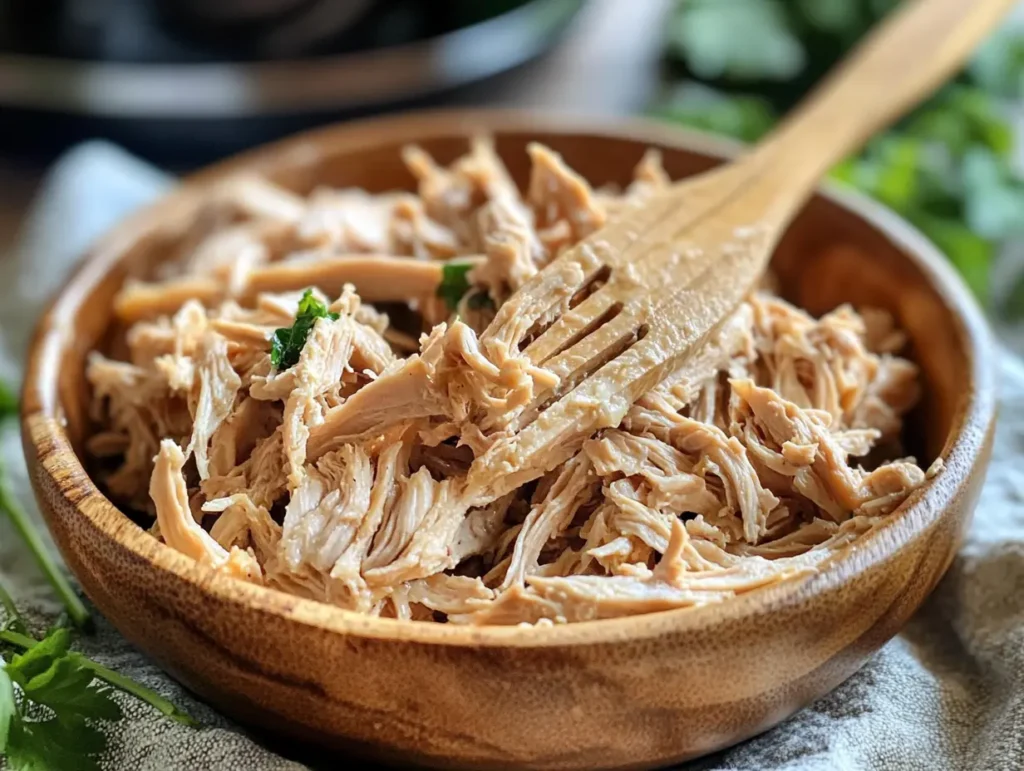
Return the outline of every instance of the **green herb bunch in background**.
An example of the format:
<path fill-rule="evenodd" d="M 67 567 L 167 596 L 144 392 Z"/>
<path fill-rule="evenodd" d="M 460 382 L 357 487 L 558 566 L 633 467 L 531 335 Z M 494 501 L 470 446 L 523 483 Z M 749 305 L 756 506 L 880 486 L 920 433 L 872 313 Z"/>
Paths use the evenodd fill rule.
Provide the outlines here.
<path fill-rule="evenodd" d="M 1024 280 L 994 309 L 991 294 L 991 268 L 1002 243 L 1013 236 L 1024 236 L 1024 179 L 1014 164 L 1015 139 L 1008 108 L 1024 94 L 1024 31 L 1009 23 L 982 47 L 962 74 L 891 130 L 875 137 L 861 153 L 834 168 L 832 177 L 879 200 L 916 225 L 946 253 L 984 306 L 1012 317 L 1024 317 Z M 899 1 L 895 0 L 678 0 L 668 28 L 665 62 L 669 85 L 652 112 L 661 118 L 748 142 L 757 141 Z"/>

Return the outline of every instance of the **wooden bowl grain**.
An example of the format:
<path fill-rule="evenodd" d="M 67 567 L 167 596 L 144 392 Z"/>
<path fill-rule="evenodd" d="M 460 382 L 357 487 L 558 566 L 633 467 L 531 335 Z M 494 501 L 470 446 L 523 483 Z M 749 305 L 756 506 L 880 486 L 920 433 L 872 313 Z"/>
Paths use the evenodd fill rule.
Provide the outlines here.
<path fill-rule="evenodd" d="M 525 113 L 457 112 L 402 116 L 336 126 L 290 139 L 205 170 L 161 201 L 123 223 L 96 245 L 40 322 L 29 358 L 22 410 L 24 448 L 37 498 L 60 550 L 90 599 L 123 634 L 177 678 L 227 714 L 250 725 L 391 761 L 463 768 L 597 769 L 654 767 L 713 751 L 763 731 L 842 682 L 898 630 L 929 594 L 953 559 L 979 493 L 991 445 L 995 409 L 992 352 L 985 324 L 968 292 L 934 247 L 909 226 L 876 205 L 844 195 L 819 193 L 784 238 L 774 263 L 785 296 L 817 314 L 844 302 L 882 306 L 894 312 L 912 341 L 912 356 L 922 368 L 926 394 L 909 427 L 910 448 L 925 463 L 941 455 L 946 468 L 881 525 L 814 575 L 748 594 L 717 606 L 548 628 L 471 628 L 370 618 L 212 574 L 144 532 L 106 498 L 83 468 L 81 446 L 88 427 L 84 358 L 111 329 L 111 300 L 131 261 L 157 259 L 181 236 L 205 184 L 239 168 L 252 168 L 295 190 L 308 191 L 316 182 L 384 190 L 413 184 L 399 159 L 399 146 L 415 140 L 444 161 L 456 156 L 475 131 L 488 131 L 519 181 L 527 172 L 525 144 L 534 139 L 546 142 L 594 183 L 625 183 L 646 146 L 660 147 L 673 178 L 706 170 L 729 151 L 694 134 L 645 123 L 599 123 Z"/>

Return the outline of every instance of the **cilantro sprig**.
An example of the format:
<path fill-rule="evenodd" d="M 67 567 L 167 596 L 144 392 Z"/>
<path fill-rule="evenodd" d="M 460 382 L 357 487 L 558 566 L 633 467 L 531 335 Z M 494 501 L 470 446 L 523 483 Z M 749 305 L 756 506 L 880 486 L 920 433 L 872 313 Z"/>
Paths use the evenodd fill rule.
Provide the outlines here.
<path fill-rule="evenodd" d="M 98 758 L 106 747 L 106 739 L 97 721 L 117 721 L 122 715 L 121 708 L 112 697 L 113 689 L 99 681 L 82 655 L 69 652 L 70 631 L 61 627 L 5 663 L 0 675 L 0 722 L 7 721 L 0 729 L 0 754 L 5 754 L 12 769 L 63 768 L 88 769 L 98 768 Z M 16 696 L 15 685 L 22 696 Z"/>
<path fill-rule="evenodd" d="M 88 771 L 99 768 L 98 761 L 106 746 L 106 738 L 98 723 L 119 721 L 124 714 L 114 695 L 119 689 L 142 699 L 173 719 L 194 726 L 195 721 L 161 696 L 69 649 L 71 640 L 70 630 L 60 626 L 40 641 L 9 629 L 0 631 L 0 640 L 23 650 L 8 659 L 0 655 L 0 757 L 5 757 L 11 771 L 41 771 L 45 769 L 72 769 Z"/>
<path fill-rule="evenodd" d="M 276 329 L 271 340 L 271 364 L 279 371 L 287 369 L 297 364 L 306 341 L 317 319 L 323 318 L 338 319 L 339 313 L 329 312 L 325 304 L 314 296 L 311 288 L 306 288 L 299 302 L 294 324 L 290 327 Z"/>
<path fill-rule="evenodd" d="M 52 769 L 97 770 L 100 757 L 106 748 L 106 738 L 99 724 L 120 720 L 123 714 L 114 693 L 121 691 L 143 701 L 177 722 L 191 726 L 199 725 L 193 718 L 156 692 L 70 649 L 71 629 L 61 626 L 54 628 L 41 641 L 30 636 L 7 591 L 0 585 L 0 601 L 7 617 L 0 629 L 0 645 L 19 651 L 10 656 L 0 653 L 0 758 L 5 758 L 9 771 L 48 771 Z"/>
<path fill-rule="evenodd" d="M 461 262 L 457 260 L 445 263 L 442 267 L 442 278 L 436 290 L 436 296 L 444 300 L 450 311 L 456 311 L 464 298 L 471 310 L 494 309 L 494 302 L 486 291 L 479 288 L 475 289 L 468 279 L 468 274 L 474 267 L 474 262 Z"/>
<path fill-rule="evenodd" d="M 442 298 L 450 310 L 455 311 L 464 295 L 470 290 L 471 286 L 468 280 L 468 274 L 473 267 L 473 263 L 451 261 L 442 266 L 442 278 L 436 290 L 437 297 Z"/>
<path fill-rule="evenodd" d="M 148 704 L 176 722 L 193 727 L 198 725 L 197 721 L 170 701 L 148 688 L 76 652 L 67 650 L 70 643 L 70 630 L 65 627 L 58 627 L 50 631 L 46 637 L 40 641 L 22 632 L 15 631 L 13 623 L 0 630 L 0 642 L 38 658 L 48 652 L 59 652 L 59 656 L 54 655 L 54 664 L 59 657 L 69 659 L 71 669 L 91 672 L 91 676 L 87 686 L 94 681 L 130 695 Z M 67 678 L 62 678 L 59 682 L 67 685 Z M 26 692 L 31 699 L 32 692 Z"/>
<path fill-rule="evenodd" d="M 189 715 L 152 690 L 70 649 L 72 630 L 60 624 L 40 640 L 31 636 L 9 592 L 0 582 L 0 603 L 4 617 L 0 627 L 0 654 L 0 758 L 5 760 L 8 771 L 99 770 L 99 760 L 107 744 L 101 725 L 121 719 L 123 713 L 115 694 L 118 690 L 143 701 L 175 721 L 193 726 L 198 724 Z M 64 604 L 64 616 L 78 627 L 88 628 L 91 616 L 46 549 L 40 535 L 16 500 L 0 465 L 0 510 L 10 519 Z M 16 403 L 10 391 L 0 382 L 0 419 L 16 413 Z"/>

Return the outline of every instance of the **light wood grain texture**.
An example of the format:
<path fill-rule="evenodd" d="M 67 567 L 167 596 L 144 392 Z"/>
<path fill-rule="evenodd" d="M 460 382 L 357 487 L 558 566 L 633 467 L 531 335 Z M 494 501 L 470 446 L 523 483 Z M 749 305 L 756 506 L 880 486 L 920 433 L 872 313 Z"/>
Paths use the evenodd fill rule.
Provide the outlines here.
<path fill-rule="evenodd" d="M 25 452 L 38 499 L 66 561 L 98 608 L 126 637 L 227 715 L 266 729 L 399 762 L 463 768 L 593 769 L 654 767 L 708 752 L 761 732 L 843 681 L 900 628 L 936 584 L 953 557 L 980 490 L 990 445 L 995 407 L 991 349 L 985 325 L 969 293 L 933 246 L 893 215 L 860 199 L 816 195 L 784 236 L 774 261 L 785 297 L 818 314 L 846 301 L 889 308 L 908 333 L 925 382 L 925 399 L 911 420 L 907 447 L 925 464 L 941 455 L 946 468 L 881 525 L 815 575 L 751 593 L 717 606 L 549 628 L 471 628 L 370 618 L 212 574 L 142 531 L 102 495 L 82 465 L 80 449 L 88 427 L 84 356 L 111 332 L 112 302 L 129 262 L 158 260 L 178 239 L 205 186 L 240 168 L 255 170 L 302 194 L 319 183 L 381 190 L 414 186 L 398 155 L 401 145 L 414 140 L 445 163 L 464 151 L 468 134 L 488 130 L 518 183 L 525 183 L 529 170 L 525 147 L 533 139 L 549 145 L 594 184 L 626 183 L 646 146 L 660 147 L 673 178 L 707 171 L 725 154 L 722 146 L 692 134 L 647 123 L 563 119 L 527 113 L 459 112 L 402 116 L 334 127 L 279 143 L 205 171 L 172 195 L 122 224 L 98 244 L 40 322 L 28 364 L 22 404 Z"/>

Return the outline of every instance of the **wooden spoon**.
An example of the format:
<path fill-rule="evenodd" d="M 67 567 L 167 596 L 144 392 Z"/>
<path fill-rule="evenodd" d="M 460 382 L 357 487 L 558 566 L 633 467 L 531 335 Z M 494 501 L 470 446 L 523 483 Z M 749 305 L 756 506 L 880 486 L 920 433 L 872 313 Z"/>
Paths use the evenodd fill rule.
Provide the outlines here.
<path fill-rule="evenodd" d="M 476 459 L 468 474 L 468 487 L 498 497 L 539 476 L 571 457 L 594 431 L 619 424 L 632 403 L 669 374 L 681 368 L 757 284 L 782 233 L 828 169 L 921 100 L 955 72 L 976 45 L 1017 0 L 913 0 L 894 12 L 787 121 L 742 159 L 730 165 L 677 184 L 638 209 L 628 211 L 550 264 L 503 305 L 479 342 L 491 356 L 514 355 L 537 327 L 555 319 L 524 351 L 531 362 L 558 374 L 560 384 L 508 419 L 513 434 Z M 570 298 L 597 280 L 601 283 L 584 301 L 570 310 Z"/>
<path fill-rule="evenodd" d="M 950 76 L 1016 0 L 912 0 L 893 13 L 821 87 L 771 135 L 738 162 L 680 182 L 627 211 L 548 265 L 505 302 L 478 342 L 491 361 L 501 364 L 525 354 L 529 364 L 557 375 L 557 385 L 537 389 L 532 402 L 511 411 L 499 421 L 505 434 L 472 464 L 466 480 L 467 496 L 481 506 L 554 468 L 576 453 L 585 439 L 601 428 L 618 425 L 633 402 L 672 372 L 684 377 L 693 356 L 758 282 L 782 233 L 825 172 L 873 134 L 919 101 Z M 398 402 L 423 399 L 413 376 L 401 393 L 373 382 L 311 430 L 307 450 L 311 460 L 342 443 L 379 429 L 391 414 L 398 420 L 409 413 Z"/>

